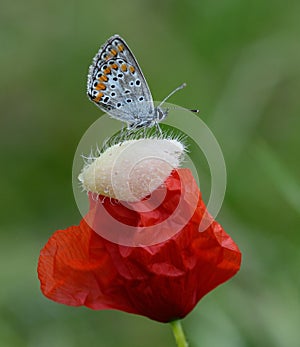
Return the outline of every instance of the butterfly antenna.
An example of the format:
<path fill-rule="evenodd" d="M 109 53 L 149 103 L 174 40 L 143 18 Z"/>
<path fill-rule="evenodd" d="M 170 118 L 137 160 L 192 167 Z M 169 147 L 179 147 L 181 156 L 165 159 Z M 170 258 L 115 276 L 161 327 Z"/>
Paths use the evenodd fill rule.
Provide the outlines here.
<path fill-rule="evenodd" d="M 164 99 L 163 100 L 158 106 L 159 107 L 164 103 L 165 103 L 167 99 L 168 99 L 174 94 L 178 91 L 186 87 L 186 83 L 184 83 L 178 87 L 174 90 Z"/>
<path fill-rule="evenodd" d="M 186 83 L 184 83 L 178 87 L 169 94 L 158 106 L 158 107 L 162 106 L 163 103 L 170 97 L 175 93 L 180 90 L 186 87 Z M 190 109 L 191 112 L 196 113 L 198 113 L 201 112 L 197 109 Z"/>

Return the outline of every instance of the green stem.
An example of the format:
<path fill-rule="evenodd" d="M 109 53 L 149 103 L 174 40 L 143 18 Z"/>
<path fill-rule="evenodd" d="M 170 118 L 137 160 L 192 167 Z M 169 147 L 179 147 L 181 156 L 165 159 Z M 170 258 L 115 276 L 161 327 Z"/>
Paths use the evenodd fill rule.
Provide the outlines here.
<path fill-rule="evenodd" d="M 177 320 L 170 322 L 175 339 L 178 347 L 188 347 L 188 344 L 184 333 L 182 327 L 181 322 L 180 320 Z"/>

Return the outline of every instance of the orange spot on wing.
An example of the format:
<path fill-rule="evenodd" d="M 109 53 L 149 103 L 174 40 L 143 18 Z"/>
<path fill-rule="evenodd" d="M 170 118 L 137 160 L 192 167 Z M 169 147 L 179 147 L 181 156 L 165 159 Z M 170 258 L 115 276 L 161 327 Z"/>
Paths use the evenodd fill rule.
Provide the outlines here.
<path fill-rule="evenodd" d="M 135 68 L 132 66 L 129 67 L 131 73 L 134 73 L 135 72 Z"/>
<path fill-rule="evenodd" d="M 105 82 L 109 79 L 104 75 L 101 75 L 100 77 L 100 81 L 101 80 Z"/>
<path fill-rule="evenodd" d="M 114 63 L 114 64 L 111 65 L 112 68 L 116 70 L 118 69 L 118 65 Z"/>
<path fill-rule="evenodd" d="M 109 60 L 111 57 L 112 59 L 112 55 L 108 54 L 105 58 L 105 60 Z"/>
<path fill-rule="evenodd" d="M 110 74 L 111 72 L 111 70 L 108 66 L 104 71 L 105 74 Z"/>
<path fill-rule="evenodd" d="M 97 90 L 105 90 L 106 88 L 106 87 L 103 83 L 99 83 L 95 88 Z"/>
<path fill-rule="evenodd" d="M 95 102 L 99 102 L 101 98 L 102 98 L 104 94 L 100 92 L 99 94 L 98 92 L 98 94 L 94 100 Z"/>
<path fill-rule="evenodd" d="M 127 67 L 126 64 L 122 64 L 121 67 L 121 68 L 123 72 L 127 71 Z"/>
<path fill-rule="evenodd" d="M 121 44 L 118 45 L 118 50 L 121 52 L 123 52 L 124 48 L 125 47 Z"/>
<path fill-rule="evenodd" d="M 110 50 L 112 51 L 110 51 L 113 56 L 116 56 L 117 55 L 117 51 L 113 49 Z"/>

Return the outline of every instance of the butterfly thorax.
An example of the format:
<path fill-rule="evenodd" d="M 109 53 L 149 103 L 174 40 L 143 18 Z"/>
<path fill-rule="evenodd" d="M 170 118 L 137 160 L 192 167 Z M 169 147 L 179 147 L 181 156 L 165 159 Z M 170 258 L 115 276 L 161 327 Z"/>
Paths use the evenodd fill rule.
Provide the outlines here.
<path fill-rule="evenodd" d="M 146 117 L 137 117 L 137 121 L 133 123 L 128 123 L 128 129 L 137 129 L 145 127 L 150 127 L 155 126 L 160 122 L 166 117 L 168 113 L 168 109 L 162 109 L 162 108 L 158 106 L 153 109 L 153 115 L 148 115 L 151 117 L 144 116 Z"/>

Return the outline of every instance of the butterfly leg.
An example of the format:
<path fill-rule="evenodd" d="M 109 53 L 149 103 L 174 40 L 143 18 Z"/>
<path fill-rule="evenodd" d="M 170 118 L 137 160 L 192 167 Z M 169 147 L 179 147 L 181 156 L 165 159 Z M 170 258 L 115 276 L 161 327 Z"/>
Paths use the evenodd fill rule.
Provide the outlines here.
<path fill-rule="evenodd" d="M 147 129 L 145 126 L 143 129 L 143 137 L 146 138 L 147 134 Z"/>
<path fill-rule="evenodd" d="M 156 120 L 154 125 L 155 127 L 156 133 L 158 136 L 162 136 L 163 134 L 158 122 Z"/>

